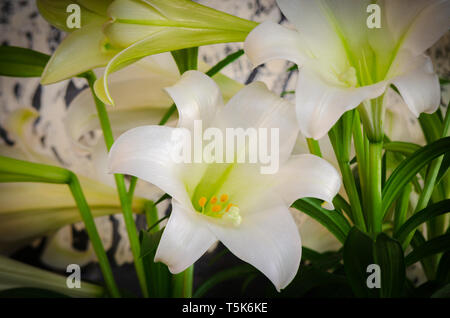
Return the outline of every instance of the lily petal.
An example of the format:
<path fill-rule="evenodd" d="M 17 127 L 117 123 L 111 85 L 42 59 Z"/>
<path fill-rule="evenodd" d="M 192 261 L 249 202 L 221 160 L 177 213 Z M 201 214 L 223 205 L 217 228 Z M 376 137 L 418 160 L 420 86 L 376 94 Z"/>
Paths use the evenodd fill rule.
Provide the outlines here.
<path fill-rule="evenodd" d="M 270 21 L 266 21 L 252 30 L 245 40 L 244 47 L 245 52 L 248 56 L 254 65 L 259 65 L 275 59 L 285 59 L 298 64 L 302 64 L 304 58 L 301 53 L 304 47 L 300 39 L 300 34 L 296 31 L 288 29 L 280 25 Z"/>
<path fill-rule="evenodd" d="M 182 76 L 180 80 L 173 86 L 166 88 L 166 90 L 175 102 L 179 113 L 179 118 L 178 127 L 186 128 L 193 131 L 194 121 L 197 120 L 202 120 L 203 126 L 205 128 L 209 127 L 215 116 L 217 111 L 223 106 L 223 98 L 219 87 L 213 79 L 198 71 L 187 71 Z"/>
<path fill-rule="evenodd" d="M 276 190 L 289 206 L 299 198 L 308 197 L 318 198 L 324 200 L 331 209 L 333 209 L 332 200 L 340 190 L 341 184 L 341 178 L 338 172 L 330 163 L 323 159 L 314 155 L 308 154 L 292 156 L 284 166 L 283 165 L 276 177 L 278 178 Z"/>
<path fill-rule="evenodd" d="M 356 108 L 362 101 L 380 96 L 385 91 L 387 83 L 383 81 L 372 85 L 355 88 L 340 87 L 331 85 L 324 81 L 317 75 L 305 67 L 300 70 L 297 86 L 296 95 L 297 118 L 302 132 L 308 138 L 319 139 L 325 135 L 346 111 Z"/>
<path fill-rule="evenodd" d="M 343 69 L 347 68 L 346 57 L 346 53 L 343 44 L 336 31 L 336 26 L 331 23 L 330 19 L 332 15 L 330 15 L 331 10 L 326 2 L 305 0 L 277 0 L 277 3 L 283 13 L 291 23 L 293 23 L 298 31 L 301 32 L 301 40 L 306 49 L 306 53 L 311 57 L 320 59 L 334 65 L 338 69 Z"/>
<path fill-rule="evenodd" d="M 231 252 L 244 261 L 249 263 L 258 269 L 272 281 L 278 291 L 284 288 L 290 283 L 297 273 L 300 264 L 301 254 L 301 241 L 298 229 L 286 205 L 274 199 L 269 203 L 264 200 L 260 206 L 255 208 L 255 212 L 246 214 L 242 219 L 242 222 L 239 227 L 225 227 L 211 222 L 207 223 L 211 230 L 217 237 Z"/>
<path fill-rule="evenodd" d="M 199 215 L 195 215 L 195 212 L 188 210 L 174 200 L 172 200 L 172 213 L 162 235 L 161 240 L 158 246 L 155 257 L 155 262 L 161 261 L 167 265 L 171 273 L 176 274 L 181 272 L 190 266 L 206 252 L 217 240 L 206 225 L 206 221 Z"/>
<path fill-rule="evenodd" d="M 185 185 L 182 179 L 183 168 L 183 164 L 177 164 L 174 160 L 170 160 L 174 154 L 179 152 L 181 145 L 176 142 L 178 139 L 177 134 L 184 129 L 164 126 L 143 126 L 129 130 L 117 139 L 110 151 L 108 164 L 110 173 L 119 173 L 132 175 L 151 183 L 158 187 L 186 206 L 190 206 L 192 204 L 188 196 Z"/>
<path fill-rule="evenodd" d="M 107 64 L 117 51 L 112 49 L 108 49 L 103 45 L 105 37 L 102 32 L 102 26 L 103 22 L 93 22 L 86 26 L 68 35 L 55 52 L 47 64 L 42 75 L 41 84 L 49 84 L 73 77 L 81 73 Z"/>
<path fill-rule="evenodd" d="M 271 92 L 263 82 L 253 82 L 245 87 L 232 97 L 225 107 L 219 112 L 213 125 L 224 130 L 227 128 L 258 128 L 277 129 L 279 132 L 279 139 L 280 163 L 284 162 L 292 152 L 299 131 L 298 126 L 295 120 L 295 109 L 294 105 Z M 267 141 L 270 143 L 270 136 Z"/>
<path fill-rule="evenodd" d="M 450 1 L 446 0 L 430 0 L 426 1 L 418 0 L 397 0 L 395 1 L 383 1 L 386 8 L 387 20 L 391 31 L 395 35 L 397 39 L 402 41 L 402 48 L 407 49 L 417 55 L 422 53 L 431 46 L 443 35 L 450 29 Z"/>
<path fill-rule="evenodd" d="M 400 65 L 396 67 L 402 75 L 393 78 L 391 81 L 397 88 L 411 112 L 418 118 L 421 112 L 429 113 L 434 113 L 438 108 L 440 104 L 440 89 L 439 78 L 434 72 L 433 65 L 430 58 L 424 55 L 413 57 L 408 53 L 403 52 L 398 56 L 397 60 Z"/>

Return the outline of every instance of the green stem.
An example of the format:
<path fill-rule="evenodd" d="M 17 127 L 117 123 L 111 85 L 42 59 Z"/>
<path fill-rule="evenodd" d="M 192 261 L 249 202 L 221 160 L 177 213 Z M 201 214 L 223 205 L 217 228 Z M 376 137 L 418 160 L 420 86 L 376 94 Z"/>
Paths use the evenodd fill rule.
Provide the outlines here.
<path fill-rule="evenodd" d="M 152 201 L 149 201 L 145 203 L 144 209 L 146 217 L 147 227 L 148 228 L 149 228 L 158 222 L 158 216 L 156 204 Z M 159 230 L 159 226 L 157 226 L 153 229 L 155 232 Z"/>
<path fill-rule="evenodd" d="M 138 178 L 134 176 L 131 176 L 130 183 L 128 190 L 128 194 L 130 202 L 132 202 L 132 201 L 136 187 Z"/>
<path fill-rule="evenodd" d="M 317 140 L 310 138 L 306 138 L 306 139 L 310 153 L 320 157 L 322 157 L 322 155 L 319 143 Z"/>
<path fill-rule="evenodd" d="M 115 298 L 121 297 L 119 291 L 114 279 L 110 265 L 106 253 L 99 235 L 89 206 L 86 200 L 77 177 L 73 172 L 63 168 L 28 162 L 0 156 L 0 174 L 8 174 L 8 179 L 3 179 L 3 181 L 13 182 L 18 181 L 39 182 L 61 184 L 66 184 L 68 185 L 76 203 L 90 240 L 97 257 L 106 285 L 110 295 Z M 14 175 L 18 176 L 17 180 L 14 180 Z"/>
<path fill-rule="evenodd" d="M 369 215 L 369 231 L 376 237 L 377 234 L 381 233 L 382 229 L 383 216 L 382 209 L 382 187 L 381 189 L 382 181 L 382 142 L 373 142 L 369 141 L 369 165 L 367 190 L 368 190 L 367 196 L 368 198 L 367 203 Z"/>
<path fill-rule="evenodd" d="M 356 226 L 363 231 L 367 231 L 359 195 L 350 165 L 349 153 L 351 141 L 351 133 L 353 124 L 353 120 L 350 120 L 354 115 L 347 112 L 335 126 L 329 131 L 329 137 L 336 155 L 341 172 L 344 186 L 349 199 L 352 211 L 349 216 Z M 338 125 L 342 124 L 342 126 Z"/>
<path fill-rule="evenodd" d="M 397 232 L 398 230 L 404 223 L 406 221 L 409 204 L 409 201 L 412 189 L 412 185 L 410 182 L 405 188 L 400 198 L 397 202 L 395 211 L 394 220 L 394 232 Z"/>
<path fill-rule="evenodd" d="M 193 287 L 192 289 L 193 282 L 194 266 L 191 266 L 182 272 L 173 276 L 173 295 L 171 295 L 175 298 L 190 298 L 192 297 L 192 293 Z"/>
<path fill-rule="evenodd" d="M 133 217 L 133 213 L 126 186 L 124 176 L 120 174 L 115 174 L 114 176 L 122 209 L 131 249 L 134 259 L 134 264 L 142 292 L 144 297 L 148 297 L 149 294 L 146 282 L 146 278 L 143 263 L 140 257 L 140 244 L 135 222 Z M 96 78 L 95 74 L 92 71 L 85 74 L 85 76 L 88 82 L 94 98 L 100 123 L 103 133 L 105 142 L 108 152 L 114 143 L 114 139 L 108 114 L 104 103 L 99 100 L 96 95 L 94 89 L 94 85 Z"/>

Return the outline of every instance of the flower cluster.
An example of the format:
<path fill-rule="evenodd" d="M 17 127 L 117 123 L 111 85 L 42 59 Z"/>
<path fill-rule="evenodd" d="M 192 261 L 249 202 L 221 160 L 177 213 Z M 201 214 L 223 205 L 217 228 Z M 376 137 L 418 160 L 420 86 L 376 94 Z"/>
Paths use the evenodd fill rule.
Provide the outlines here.
<path fill-rule="evenodd" d="M 15 150 L 0 148 L 1 154 L 21 161 L 0 157 L 0 182 L 15 182 L 1 185 L 0 244 L 24 243 L 81 219 L 85 222 L 103 273 L 108 292 L 115 297 L 119 295 L 92 217 L 123 212 L 139 281 L 144 296 L 150 296 L 151 269 L 142 259 L 150 254 L 153 262 L 163 262 L 171 274 L 188 273 L 192 265 L 209 249 L 219 241 L 236 256 L 262 272 L 279 291 L 287 287 L 297 275 L 303 257 L 299 228 L 294 217 L 300 210 L 323 225 L 321 230 L 303 227 L 309 245 L 331 247 L 330 238 L 344 245 L 343 262 L 351 289 L 359 297 L 362 283 L 351 277 L 354 264 L 366 265 L 368 257 L 390 268 L 386 272 L 404 273 L 405 264 L 426 254 L 403 256 L 421 222 L 428 222 L 427 239 L 448 240 L 448 225 L 437 217 L 447 212 L 450 183 L 447 171 L 450 125 L 450 115 L 439 108 L 441 100 L 440 82 L 430 58 L 424 52 L 450 29 L 450 0 L 275 0 L 291 28 L 269 21 L 260 24 L 230 15 L 189 0 L 36 0 L 41 16 L 69 34 L 45 64 L 41 77 L 41 84 L 50 84 L 77 76 L 86 78 L 90 86 L 69 104 L 65 126 L 71 142 L 93 159 L 94 173 L 78 178 L 74 173 L 53 169 L 58 163 L 36 152 L 27 133 L 39 114 L 29 108 L 14 112 L 6 121 L 6 127 L 16 142 Z M 213 67 L 198 61 L 198 46 L 243 41 L 243 51 L 255 67 L 278 58 L 295 63 L 298 74 L 294 103 L 276 94 L 260 81 L 242 84 L 218 72 L 235 58 L 230 56 Z M 161 221 L 155 205 L 169 196 L 171 200 L 170 217 L 162 230 L 154 237 Z M 400 296 L 405 281 L 385 275 L 383 284 L 398 284 L 380 291 L 380 296 Z M 80 29 L 68 28 L 66 8 L 73 2 L 81 9 Z M 132 213 L 146 213 L 148 230 L 137 235 Z M 440 256 L 423 264 L 427 277 L 434 278 Z M 104 139 L 88 146 L 83 139 L 91 132 L 100 132 Z M 20 201 L 19 194 L 42 191 L 39 201 Z M 53 184 L 36 188 L 20 181 L 48 182 Z M 56 189 L 61 182 L 69 185 L 75 204 L 68 190 L 60 193 Z M 86 294 L 98 294 L 103 290 L 89 284 Z M 268 174 L 264 168 L 275 156 L 276 162 Z M 362 247 L 367 259 L 358 259 Z M 33 164 L 26 161 L 39 162 L 41 171 Z M 170 120 L 176 109 L 178 118 Z M 57 283 L 60 278 L 49 275 Z M 368 17 L 373 8 L 375 17 Z"/>

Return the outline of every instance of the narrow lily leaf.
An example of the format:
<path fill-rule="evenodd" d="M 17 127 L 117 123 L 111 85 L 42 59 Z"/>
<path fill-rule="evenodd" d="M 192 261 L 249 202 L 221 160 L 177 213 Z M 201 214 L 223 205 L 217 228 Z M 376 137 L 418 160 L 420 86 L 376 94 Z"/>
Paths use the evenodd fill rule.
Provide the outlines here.
<path fill-rule="evenodd" d="M 424 209 L 416 213 L 406 221 L 394 235 L 400 242 L 404 242 L 410 233 L 416 229 L 419 225 L 428 221 L 440 215 L 450 212 L 450 199 L 447 199 L 434 204 L 430 205 Z"/>
<path fill-rule="evenodd" d="M 442 256 L 439 262 L 439 264 L 436 275 L 436 281 L 444 283 L 450 283 L 450 252 L 445 252 Z"/>
<path fill-rule="evenodd" d="M 409 156 L 415 152 L 419 150 L 420 150 L 421 146 L 413 143 L 405 142 L 389 142 L 383 144 L 383 148 L 388 151 L 397 152 L 407 156 Z"/>
<path fill-rule="evenodd" d="M 50 57 L 50 56 L 30 49 L 10 46 L 0 46 L 0 75 L 4 76 L 19 77 L 40 77 Z"/>
<path fill-rule="evenodd" d="M 435 158 L 450 151 L 450 137 L 445 138 L 442 138 L 426 146 L 415 152 L 407 158 L 396 168 L 387 181 L 382 193 L 383 201 L 382 205 L 383 207 L 383 216 L 395 199 L 397 199 L 405 185 L 410 182 L 419 171 Z"/>
<path fill-rule="evenodd" d="M 450 284 L 448 284 L 446 285 L 431 295 L 431 298 L 450 298 Z"/>
<path fill-rule="evenodd" d="M 86 282 L 81 282 L 81 288 L 77 288 L 71 289 L 67 288 L 66 281 L 67 277 L 63 276 L 44 270 L 22 263 L 0 255 L 0 291 L 21 288 L 39 288 L 49 290 L 56 293 L 60 293 L 72 297 L 101 297 L 105 295 L 105 291 L 102 287 Z"/>
<path fill-rule="evenodd" d="M 212 77 L 219 73 L 222 69 L 233 62 L 239 58 L 244 54 L 244 50 L 241 49 L 227 56 L 227 57 L 220 61 L 206 72 L 206 75 Z"/>
<path fill-rule="evenodd" d="M 367 280 L 369 276 L 367 269 L 370 264 L 375 264 L 374 257 L 374 247 L 373 240 L 355 227 L 350 230 L 344 245 L 343 256 L 345 273 L 355 295 L 359 297 L 370 298 L 378 297 L 378 288 L 370 289 L 367 285 Z"/>
<path fill-rule="evenodd" d="M 171 278 L 172 276 L 165 264 L 161 263 L 155 263 L 154 260 L 155 255 L 163 230 L 152 233 L 145 231 L 140 231 L 141 249 L 141 257 L 146 271 L 148 288 L 150 297 L 161 298 L 165 298 L 170 297 L 171 289 Z"/>
<path fill-rule="evenodd" d="M 204 283 L 197 288 L 193 296 L 194 298 L 198 298 L 202 297 L 210 290 L 221 283 L 234 279 L 247 276 L 251 274 L 256 272 L 255 268 L 247 264 L 246 265 L 242 265 L 234 267 L 233 268 L 221 271 L 215 274 L 204 282 Z"/>
<path fill-rule="evenodd" d="M 406 266 L 410 266 L 416 262 L 419 261 L 428 256 L 443 252 L 450 251 L 450 233 L 449 233 L 434 238 L 430 240 L 419 246 L 406 256 L 405 260 Z"/>
<path fill-rule="evenodd" d="M 440 116 L 439 117 L 438 112 L 434 112 L 436 113 L 430 114 L 422 113 L 419 118 L 419 122 L 421 126 L 425 136 L 427 143 L 432 143 L 432 142 L 437 140 L 438 139 L 442 136 L 443 126 L 442 120 Z"/>
<path fill-rule="evenodd" d="M 322 208 L 317 200 L 309 198 L 305 198 L 297 200 L 297 201 L 291 206 L 306 214 L 313 218 L 324 226 L 342 243 L 344 243 L 346 236 L 350 229 L 350 225 L 343 215 L 336 211 L 330 211 Z"/>
<path fill-rule="evenodd" d="M 381 282 L 380 297 L 401 297 L 405 281 L 405 267 L 402 248 L 399 242 L 389 237 L 386 234 L 382 233 L 377 238 L 374 247 L 374 254 L 375 264 L 379 264 L 381 271 Z"/>
<path fill-rule="evenodd" d="M 304 296 L 319 297 L 338 297 L 340 298 L 353 296 L 351 289 L 345 276 L 332 273 L 320 269 L 314 266 L 304 266 L 300 268 L 298 273 L 291 284 L 289 285 L 280 293 L 273 291 L 273 293 L 268 295 L 270 297 L 292 297 L 296 298 Z"/>
<path fill-rule="evenodd" d="M 448 152 L 444 157 L 436 179 L 436 184 L 440 184 L 439 183 L 446 174 L 447 173 L 450 166 L 450 155 Z"/>

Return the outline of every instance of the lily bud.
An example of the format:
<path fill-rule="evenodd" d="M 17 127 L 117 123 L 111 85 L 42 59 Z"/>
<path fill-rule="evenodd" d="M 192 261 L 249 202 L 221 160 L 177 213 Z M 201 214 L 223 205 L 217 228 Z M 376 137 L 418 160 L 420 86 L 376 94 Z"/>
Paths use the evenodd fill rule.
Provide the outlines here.
<path fill-rule="evenodd" d="M 77 30 L 73 28 L 70 28 L 67 24 L 67 20 L 71 14 L 68 11 L 69 6 L 75 4 L 80 8 L 80 13 L 81 27 L 86 26 L 92 22 L 105 21 L 107 18 L 106 13 L 108 5 L 114 0 L 98 0 L 94 1 L 88 0 L 80 0 L 76 1 L 72 0 L 37 0 L 37 6 L 40 13 L 48 22 L 57 28 L 67 32 L 71 32 Z"/>
<path fill-rule="evenodd" d="M 69 78 L 86 71 L 106 65 L 104 76 L 98 80 L 95 86 L 98 97 L 105 103 L 114 104 L 108 89 L 108 75 L 113 73 L 141 59 L 146 56 L 186 48 L 212 44 L 244 41 L 249 32 L 256 27 L 257 23 L 236 17 L 196 3 L 189 0 L 115 0 L 108 6 L 105 20 L 96 19 L 71 34 L 63 41 L 50 60 L 42 76 L 42 84 L 49 84 Z M 103 7 L 98 5 L 100 9 L 107 5 L 105 0 Z M 46 11 L 51 11 L 51 5 Z M 47 2 L 43 0 L 41 6 Z"/>

